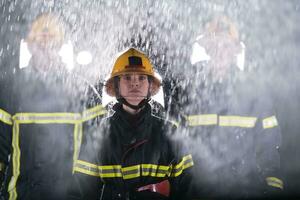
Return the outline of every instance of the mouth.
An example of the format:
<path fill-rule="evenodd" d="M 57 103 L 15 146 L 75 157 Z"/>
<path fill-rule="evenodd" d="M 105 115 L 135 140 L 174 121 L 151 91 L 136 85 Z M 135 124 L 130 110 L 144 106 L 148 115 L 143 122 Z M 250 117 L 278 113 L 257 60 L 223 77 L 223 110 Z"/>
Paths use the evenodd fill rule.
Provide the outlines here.
<path fill-rule="evenodd" d="M 141 93 L 140 91 L 135 89 L 136 90 L 132 90 L 128 92 L 130 93 L 134 93 L 132 94 Z"/>

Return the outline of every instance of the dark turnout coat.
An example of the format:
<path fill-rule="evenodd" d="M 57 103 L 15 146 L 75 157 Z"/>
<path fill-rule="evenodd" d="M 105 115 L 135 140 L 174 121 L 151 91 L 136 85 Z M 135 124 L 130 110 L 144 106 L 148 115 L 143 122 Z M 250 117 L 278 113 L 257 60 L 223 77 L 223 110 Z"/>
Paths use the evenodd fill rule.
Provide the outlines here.
<path fill-rule="evenodd" d="M 7 179 L 5 185 L 5 198 L 10 199 L 66 199 L 67 189 L 72 174 L 73 162 L 76 158 L 78 154 L 82 132 L 81 128 L 84 121 L 96 116 L 91 111 L 83 112 L 83 106 L 84 92 L 88 85 L 64 71 L 50 71 L 46 73 L 39 72 L 33 68 L 29 67 L 23 69 L 14 76 L 14 81 L 6 91 L 5 106 L 1 108 L 6 117 L 6 120 L 1 120 L 0 161 L 8 167 Z"/>
<path fill-rule="evenodd" d="M 174 126 L 168 122 L 151 114 L 151 107 L 147 104 L 138 115 L 132 115 L 124 111 L 121 105 L 118 104 L 114 107 L 115 113 L 87 134 L 88 138 L 83 143 L 80 155 L 75 168 L 75 176 L 76 182 L 75 187 L 71 193 L 72 199 L 187 199 L 190 181 L 189 168 L 194 165 L 191 154 L 184 154 L 170 137 L 170 133 L 174 132 Z M 166 183 L 170 184 L 170 195 L 164 195 L 157 191 L 149 189 L 139 191 L 143 186 L 147 186 L 159 183 Z"/>
<path fill-rule="evenodd" d="M 280 158 L 279 153 L 281 142 L 281 134 L 278 122 L 275 114 L 272 108 L 272 101 L 268 97 L 268 93 L 261 88 L 256 86 L 255 80 L 245 77 L 241 77 L 234 82 L 231 80 L 215 83 L 210 85 L 201 84 L 201 80 L 197 83 L 193 82 L 187 87 L 189 92 L 184 97 L 182 106 L 183 114 L 182 128 L 184 129 L 191 139 L 190 146 L 194 152 L 198 152 L 194 157 L 196 176 L 195 180 L 198 188 L 198 197 L 244 197 L 264 197 L 264 195 L 271 197 L 284 188 L 280 166 Z"/>

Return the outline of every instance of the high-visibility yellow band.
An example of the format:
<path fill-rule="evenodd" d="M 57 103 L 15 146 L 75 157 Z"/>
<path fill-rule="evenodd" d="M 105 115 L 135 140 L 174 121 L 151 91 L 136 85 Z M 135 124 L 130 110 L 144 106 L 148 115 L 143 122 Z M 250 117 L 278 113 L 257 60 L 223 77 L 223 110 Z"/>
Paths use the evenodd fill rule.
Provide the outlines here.
<path fill-rule="evenodd" d="M 273 116 L 263 119 L 262 124 L 264 129 L 272 128 L 278 126 L 278 122 L 276 116 Z"/>
<path fill-rule="evenodd" d="M 34 123 L 70 123 L 72 124 L 77 123 L 81 121 L 81 117 L 80 114 L 76 113 L 17 113 L 17 114 L 13 116 L 13 120 L 23 124 Z"/>
<path fill-rule="evenodd" d="M 169 170 L 170 167 L 168 166 L 161 165 L 147 164 L 142 164 L 142 168 L 145 169 L 153 169 L 157 170 L 155 169 L 162 170 Z"/>
<path fill-rule="evenodd" d="M 80 172 L 88 175 L 97 176 L 103 178 L 107 178 L 122 177 L 121 169 L 122 169 L 120 165 L 113 165 L 99 166 L 95 165 L 95 164 L 80 160 L 77 160 L 74 168 L 74 172 Z"/>
<path fill-rule="evenodd" d="M 190 126 L 194 126 L 211 125 L 216 125 L 217 123 L 217 115 L 215 114 L 209 114 L 205 115 L 191 115 L 186 117 L 187 119 L 189 127 Z"/>
<path fill-rule="evenodd" d="M 121 178 L 122 177 L 122 173 L 118 172 L 116 173 L 100 173 L 100 177 L 103 178 Z"/>
<path fill-rule="evenodd" d="M 102 178 L 116 178 L 131 179 L 143 176 L 162 177 L 170 176 L 170 170 L 172 170 L 171 166 L 160 165 L 150 164 L 142 164 L 125 167 L 121 167 L 121 165 L 110 165 L 98 166 L 94 164 L 81 160 L 77 160 L 76 165 L 73 171 L 83 173 L 87 175 L 96 176 Z M 183 157 L 180 163 L 173 168 L 172 176 L 179 176 L 183 170 L 192 166 L 193 166 L 193 163 L 191 155 Z"/>
<path fill-rule="evenodd" d="M 126 172 L 138 169 L 140 168 L 140 165 L 133 165 L 135 166 L 131 166 L 122 168 L 122 172 Z"/>
<path fill-rule="evenodd" d="M 13 174 L 10 180 L 8 188 L 9 194 L 9 200 L 16 200 L 17 198 L 17 193 L 16 186 L 18 178 L 20 174 L 20 156 L 19 137 L 19 123 L 17 122 L 16 121 L 13 125 L 12 145 L 13 149 L 12 154 L 12 161 L 13 171 L 12 169 Z"/>
<path fill-rule="evenodd" d="M 94 176 L 99 177 L 99 175 L 100 177 L 99 172 L 95 172 L 82 168 L 75 166 L 74 169 L 75 174 L 77 172 L 79 172 L 87 175 Z"/>
<path fill-rule="evenodd" d="M 91 163 L 81 160 L 77 160 L 76 162 L 76 166 L 78 164 L 85 166 L 87 166 L 93 168 L 98 169 L 98 166 L 95 164 Z"/>
<path fill-rule="evenodd" d="M 131 166 L 122 168 L 123 179 L 128 179 L 135 178 L 140 176 L 140 165 L 133 165 L 135 166 Z"/>
<path fill-rule="evenodd" d="M 121 170 L 122 166 L 121 168 L 121 165 L 106 165 L 102 166 L 98 166 L 99 169 L 102 170 Z"/>
<path fill-rule="evenodd" d="M 278 178 L 274 177 L 267 177 L 266 180 L 267 184 L 270 186 L 279 188 L 283 190 L 283 181 Z"/>
<path fill-rule="evenodd" d="M 1 121 L 7 124 L 12 125 L 12 122 L 11 115 L 7 112 L 1 109 L 0 110 L 0 121 Z"/>
<path fill-rule="evenodd" d="M 251 128 L 255 127 L 255 126 L 257 119 L 256 117 L 252 117 L 234 116 L 219 116 L 219 125 L 222 126 L 242 127 L 245 128 Z"/>
<path fill-rule="evenodd" d="M 73 135 L 74 141 L 73 146 L 74 144 L 73 160 L 73 171 L 72 171 L 74 174 L 74 168 L 76 164 L 77 158 L 78 160 L 81 144 L 82 139 L 82 135 L 83 129 L 82 124 L 83 123 L 79 122 L 75 124 L 74 129 Z"/>
<path fill-rule="evenodd" d="M 192 156 L 191 154 L 188 155 L 183 157 L 180 163 L 174 166 L 176 167 L 173 168 L 177 169 L 181 168 L 184 164 L 189 162 L 192 161 L 193 161 Z"/>
<path fill-rule="evenodd" d="M 183 171 L 188 168 L 193 166 L 194 165 L 192 157 L 192 155 L 186 155 L 188 156 L 184 156 L 180 163 L 174 166 L 172 170 L 172 172 L 170 176 L 175 177 L 176 177 L 182 174 Z"/>
<path fill-rule="evenodd" d="M 84 122 L 97 117 L 103 115 L 107 113 L 107 111 L 103 106 L 99 105 L 97 106 L 96 106 L 87 110 L 82 113 L 82 121 Z"/>

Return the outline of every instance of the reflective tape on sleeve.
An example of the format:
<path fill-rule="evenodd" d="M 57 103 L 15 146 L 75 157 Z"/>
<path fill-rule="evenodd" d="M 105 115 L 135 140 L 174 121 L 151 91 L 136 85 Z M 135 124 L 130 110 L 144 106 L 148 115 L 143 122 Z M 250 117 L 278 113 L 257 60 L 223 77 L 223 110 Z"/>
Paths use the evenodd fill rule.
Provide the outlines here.
<path fill-rule="evenodd" d="M 212 125 L 216 125 L 217 123 L 217 115 L 215 114 L 207 114 L 205 115 L 193 115 L 187 116 L 188 125 L 191 126 L 195 126 Z"/>
<path fill-rule="evenodd" d="M 221 126 L 236 127 L 251 128 L 255 127 L 255 126 L 257 119 L 256 117 L 252 117 L 236 116 L 219 116 L 219 125 Z"/>
<path fill-rule="evenodd" d="M 268 177 L 267 176 L 266 181 L 269 186 L 279 188 L 283 190 L 283 181 L 278 178 L 274 177 Z"/>
<path fill-rule="evenodd" d="M 87 110 L 82 113 L 82 121 L 84 122 L 97 117 L 100 116 L 104 115 L 108 112 L 107 111 L 103 106 L 99 105 L 97 106 L 96 106 Z"/>
<path fill-rule="evenodd" d="M 262 124 L 264 129 L 272 128 L 278 126 L 278 122 L 276 116 L 273 116 L 263 119 Z"/>
<path fill-rule="evenodd" d="M 1 121 L 7 124 L 12 125 L 12 120 L 11 115 L 7 112 L 1 109 L 0 110 L 0 121 Z"/>
<path fill-rule="evenodd" d="M 192 155 L 188 155 L 183 157 L 180 163 L 174 166 L 173 167 L 171 174 L 172 177 L 176 177 L 182 174 L 183 171 L 188 168 L 193 166 L 194 165 L 192 157 Z"/>

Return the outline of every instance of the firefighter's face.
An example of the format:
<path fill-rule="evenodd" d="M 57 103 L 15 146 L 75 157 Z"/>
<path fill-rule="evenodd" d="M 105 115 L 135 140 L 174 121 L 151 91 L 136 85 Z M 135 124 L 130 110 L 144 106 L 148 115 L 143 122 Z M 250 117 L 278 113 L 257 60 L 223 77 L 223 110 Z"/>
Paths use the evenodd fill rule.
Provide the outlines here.
<path fill-rule="evenodd" d="M 29 46 L 32 54 L 36 53 L 37 54 L 48 54 L 54 51 L 56 52 L 59 51 L 61 45 L 59 44 L 57 39 L 55 35 L 54 35 L 49 32 L 40 32 L 35 35 L 34 40 L 28 43 Z"/>
<path fill-rule="evenodd" d="M 149 76 L 141 74 L 132 73 L 120 76 L 120 95 L 125 98 L 125 100 L 129 103 L 133 105 L 137 105 L 145 98 L 146 98 L 150 85 L 148 81 L 148 77 Z"/>
<path fill-rule="evenodd" d="M 232 66 L 232 65 L 236 64 L 237 55 L 241 52 L 241 47 L 239 43 L 227 35 L 225 34 L 217 34 L 212 37 L 207 39 L 206 43 L 206 48 L 205 48 L 207 52 L 210 57 L 210 61 L 209 62 L 211 69 L 216 77 L 222 77 L 226 76 Z"/>

